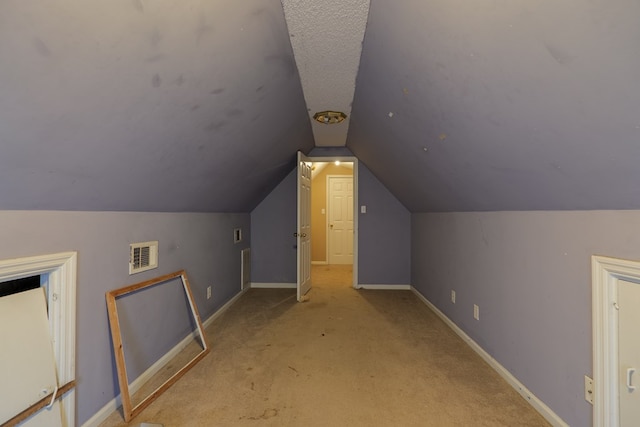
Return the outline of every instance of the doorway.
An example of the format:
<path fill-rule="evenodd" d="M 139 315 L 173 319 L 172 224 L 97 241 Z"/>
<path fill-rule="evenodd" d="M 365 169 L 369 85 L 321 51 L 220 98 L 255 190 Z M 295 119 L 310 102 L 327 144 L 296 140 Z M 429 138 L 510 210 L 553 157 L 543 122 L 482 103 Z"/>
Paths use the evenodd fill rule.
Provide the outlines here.
<path fill-rule="evenodd" d="M 640 425 L 640 382 L 637 377 L 640 372 L 640 347 L 636 338 L 637 334 L 638 314 L 640 306 L 640 262 L 597 256 L 592 256 L 593 339 L 593 373 L 594 385 L 593 396 L 594 400 L 593 425 L 597 427 L 612 426 Z"/>
<path fill-rule="evenodd" d="M 336 268 L 348 268 L 349 274 L 352 278 L 349 282 L 355 288 L 357 284 L 357 217 L 356 212 L 358 194 L 357 181 L 357 159 L 353 157 L 312 157 L 312 168 L 311 195 L 312 200 L 311 213 L 311 261 L 314 266 L 314 270 L 318 272 L 318 267 L 328 268 L 332 265 Z M 331 195 L 331 187 L 333 181 L 340 188 Z"/>
<path fill-rule="evenodd" d="M 75 379 L 75 340 L 76 286 L 76 251 L 55 254 L 0 261 L 0 283 L 32 276 L 40 276 L 40 281 L 46 292 L 50 332 L 52 339 L 59 386 Z M 63 425 L 75 426 L 75 390 L 72 389 L 61 398 L 62 408 Z"/>

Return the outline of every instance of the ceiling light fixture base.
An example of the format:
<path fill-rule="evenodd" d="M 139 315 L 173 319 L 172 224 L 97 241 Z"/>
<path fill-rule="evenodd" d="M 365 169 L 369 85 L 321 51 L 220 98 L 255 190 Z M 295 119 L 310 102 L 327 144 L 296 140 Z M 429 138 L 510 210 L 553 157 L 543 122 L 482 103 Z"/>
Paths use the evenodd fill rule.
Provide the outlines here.
<path fill-rule="evenodd" d="M 345 113 L 336 111 L 321 111 L 323 112 L 318 112 L 314 114 L 313 119 L 320 123 L 325 124 L 335 124 L 340 123 L 348 117 Z"/>

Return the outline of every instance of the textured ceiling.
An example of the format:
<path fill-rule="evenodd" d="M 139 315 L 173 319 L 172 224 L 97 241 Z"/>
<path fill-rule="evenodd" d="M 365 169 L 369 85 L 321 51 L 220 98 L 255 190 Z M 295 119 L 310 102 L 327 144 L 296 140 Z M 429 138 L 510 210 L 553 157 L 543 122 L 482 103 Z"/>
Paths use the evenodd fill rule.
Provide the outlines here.
<path fill-rule="evenodd" d="M 307 151 L 313 147 L 313 139 L 281 4 L 278 0 L 209 1 L 191 0 L 168 2 L 139 0 L 90 2 L 82 0 L 36 1 L 0 1 L 0 209 L 121 210 L 156 211 L 249 211 L 293 168 L 296 149 Z"/>
<path fill-rule="evenodd" d="M 315 146 L 343 146 L 346 142 L 348 128 L 363 40 L 369 8 L 369 0 L 282 0 L 284 10 L 294 53 L 315 138 Z M 329 125 L 318 123 L 311 118 L 317 112 L 326 110 L 340 111 L 346 113 L 348 117 L 342 123 Z"/>
<path fill-rule="evenodd" d="M 176 2 L 133 0 L 90 2 L 83 0 L 0 0 L 0 209 L 23 209 L 248 212 L 295 166 L 295 150 L 308 151 L 317 146 L 344 146 L 344 133 L 348 130 L 347 147 L 412 211 L 552 210 L 565 209 L 640 209 L 640 55 L 639 1 L 633 0 L 554 1 L 460 0 L 372 0 L 367 14 L 367 1 L 196 0 Z M 350 120 L 338 126 L 310 125 L 310 114 L 323 109 L 351 111 Z M 359 45 L 366 25 L 361 58 Z"/>
<path fill-rule="evenodd" d="M 640 2 L 633 0 L 564 1 L 546 0 L 534 1 L 467 0 L 394 1 L 372 0 L 360 67 L 347 146 L 413 211 L 552 210 L 640 208 L 640 56 L 637 49 L 640 44 Z"/>

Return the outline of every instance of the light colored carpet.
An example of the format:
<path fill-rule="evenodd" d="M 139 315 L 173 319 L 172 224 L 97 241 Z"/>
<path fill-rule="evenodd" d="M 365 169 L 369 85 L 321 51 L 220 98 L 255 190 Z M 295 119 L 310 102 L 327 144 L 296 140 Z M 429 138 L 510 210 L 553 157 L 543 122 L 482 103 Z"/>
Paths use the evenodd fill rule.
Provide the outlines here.
<path fill-rule="evenodd" d="M 547 426 L 547 422 L 410 291 L 372 291 L 351 289 L 351 266 L 314 266 L 312 272 L 313 286 L 308 303 L 296 303 L 294 289 L 252 289 L 206 330 L 212 352 L 129 424 L 152 422 L 173 426 Z M 126 426 L 120 412 L 115 412 L 102 426 Z"/>

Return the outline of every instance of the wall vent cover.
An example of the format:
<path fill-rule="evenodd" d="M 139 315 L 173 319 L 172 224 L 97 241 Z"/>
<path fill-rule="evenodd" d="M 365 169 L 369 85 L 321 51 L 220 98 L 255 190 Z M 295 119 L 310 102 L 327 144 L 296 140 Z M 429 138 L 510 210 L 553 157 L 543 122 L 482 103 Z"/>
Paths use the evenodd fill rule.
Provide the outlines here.
<path fill-rule="evenodd" d="M 129 271 L 129 275 L 157 268 L 158 264 L 158 241 L 151 241 L 146 242 L 130 244 Z"/>

